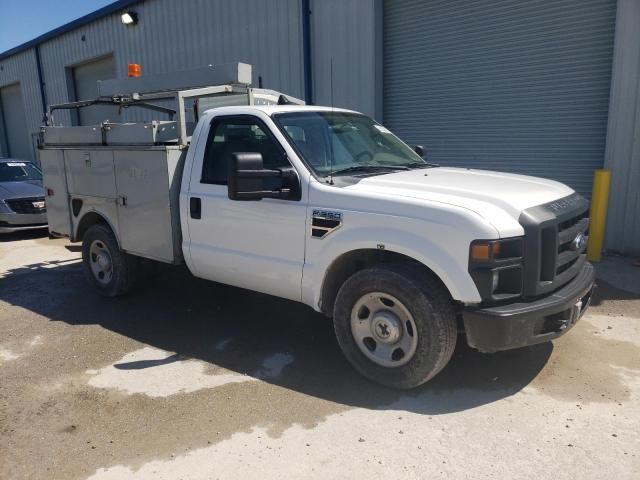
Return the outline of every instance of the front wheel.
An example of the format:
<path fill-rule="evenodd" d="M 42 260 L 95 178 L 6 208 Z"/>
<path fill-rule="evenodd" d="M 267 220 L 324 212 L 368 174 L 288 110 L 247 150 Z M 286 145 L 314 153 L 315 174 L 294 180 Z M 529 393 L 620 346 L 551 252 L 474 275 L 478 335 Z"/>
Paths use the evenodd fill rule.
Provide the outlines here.
<path fill-rule="evenodd" d="M 401 264 L 369 268 L 357 272 L 348 279 L 339 290 L 334 307 L 334 327 L 338 341 L 346 357 L 361 374 L 377 383 L 396 388 L 407 389 L 415 387 L 434 377 L 449 362 L 455 347 L 457 336 L 457 325 L 454 311 L 448 296 L 440 284 L 433 277 L 410 265 Z"/>
<path fill-rule="evenodd" d="M 119 296 L 126 293 L 131 289 L 135 276 L 137 264 L 136 258 L 122 252 L 119 248 L 115 237 L 109 226 L 102 224 L 97 224 L 89 228 L 83 238 L 82 251 L 83 267 L 86 276 L 101 295 L 111 297 Z"/>

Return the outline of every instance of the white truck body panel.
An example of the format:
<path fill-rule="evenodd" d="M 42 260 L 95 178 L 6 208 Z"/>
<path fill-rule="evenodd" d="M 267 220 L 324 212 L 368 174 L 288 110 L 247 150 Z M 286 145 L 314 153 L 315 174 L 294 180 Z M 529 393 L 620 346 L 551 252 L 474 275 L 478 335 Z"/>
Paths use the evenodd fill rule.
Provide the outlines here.
<path fill-rule="evenodd" d="M 181 197 L 181 216 L 184 235 L 183 242 L 183 251 L 188 267 L 196 276 L 301 302 L 301 279 L 303 270 L 307 214 L 309 173 L 298 159 L 296 168 L 302 184 L 302 198 L 298 203 L 287 200 L 265 199 L 259 202 L 236 202 L 228 198 L 226 185 L 203 184 L 199 180 L 211 121 L 215 115 L 230 115 L 247 113 L 242 107 L 226 107 L 209 110 L 194 132 L 198 139 L 197 144 L 191 146 L 186 161 L 189 172 L 185 172 Z M 202 199 L 203 218 L 195 221 L 189 217 L 188 202 L 192 195 Z M 294 162 L 295 153 L 288 145 L 279 131 L 271 131 L 285 148 L 290 159 Z M 260 111 L 252 110 L 263 121 L 268 125 L 271 118 Z M 205 212 L 214 212 L 211 216 Z"/>
<path fill-rule="evenodd" d="M 478 214 L 495 227 L 501 238 L 522 235 L 523 231 L 517 219 L 522 211 L 533 206 L 544 204 L 571 194 L 574 191 L 562 183 L 540 178 L 514 174 L 462 168 L 441 167 L 427 172 L 416 170 L 367 178 L 355 185 L 347 188 L 360 191 L 364 194 L 378 193 L 438 202 L 466 208 Z"/>

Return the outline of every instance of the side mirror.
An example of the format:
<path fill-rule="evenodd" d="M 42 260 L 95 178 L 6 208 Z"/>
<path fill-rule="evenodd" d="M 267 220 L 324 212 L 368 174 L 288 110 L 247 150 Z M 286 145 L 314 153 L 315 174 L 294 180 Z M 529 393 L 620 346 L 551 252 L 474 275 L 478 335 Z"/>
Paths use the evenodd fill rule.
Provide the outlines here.
<path fill-rule="evenodd" d="M 415 145 L 413 148 L 414 150 L 419 156 L 424 158 L 425 154 L 424 147 L 421 145 Z"/>
<path fill-rule="evenodd" d="M 228 172 L 228 198 L 232 200 L 241 201 L 260 200 L 264 198 L 293 199 L 299 199 L 299 181 L 297 175 L 291 170 L 272 170 L 264 168 L 262 155 L 258 153 L 234 153 L 231 157 Z M 265 189 L 265 181 L 268 177 L 275 179 L 269 183 L 272 187 L 275 183 L 275 189 Z"/>

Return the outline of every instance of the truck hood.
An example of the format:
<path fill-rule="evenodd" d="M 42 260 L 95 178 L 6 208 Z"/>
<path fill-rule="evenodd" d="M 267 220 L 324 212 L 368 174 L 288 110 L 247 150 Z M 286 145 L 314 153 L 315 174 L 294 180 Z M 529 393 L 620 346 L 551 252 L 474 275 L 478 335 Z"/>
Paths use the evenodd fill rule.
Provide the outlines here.
<path fill-rule="evenodd" d="M 407 197 L 451 204 L 472 210 L 484 217 L 489 205 L 501 209 L 517 220 L 522 210 L 570 195 L 574 192 L 570 187 L 555 181 L 522 175 L 462 168 L 437 167 L 428 169 L 418 169 L 368 177 L 346 188 L 356 190 Z"/>
<path fill-rule="evenodd" d="M 40 197 L 44 196 L 44 189 L 41 182 L 37 180 L 33 180 L 31 181 L 7 182 L 0 182 L 0 200 L 16 198 L 31 197 Z"/>

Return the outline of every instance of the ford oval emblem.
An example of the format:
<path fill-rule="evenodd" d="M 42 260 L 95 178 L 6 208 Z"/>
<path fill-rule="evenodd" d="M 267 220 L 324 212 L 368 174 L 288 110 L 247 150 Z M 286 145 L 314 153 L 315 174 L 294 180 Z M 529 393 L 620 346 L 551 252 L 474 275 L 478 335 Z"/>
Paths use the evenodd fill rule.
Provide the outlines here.
<path fill-rule="evenodd" d="M 579 233 L 572 242 L 571 245 L 571 249 L 575 251 L 581 250 L 585 245 L 587 241 L 587 236 L 582 233 Z"/>

